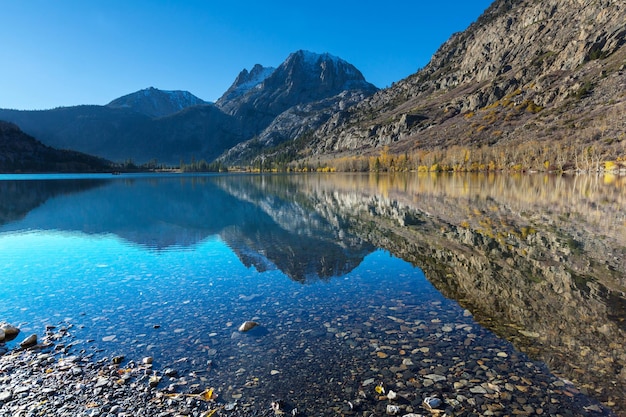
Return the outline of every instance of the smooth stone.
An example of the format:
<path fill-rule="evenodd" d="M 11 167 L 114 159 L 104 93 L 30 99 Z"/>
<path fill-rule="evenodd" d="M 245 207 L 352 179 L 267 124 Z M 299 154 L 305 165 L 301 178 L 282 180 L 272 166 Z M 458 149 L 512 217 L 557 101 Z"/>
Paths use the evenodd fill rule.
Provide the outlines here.
<path fill-rule="evenodd" d="M 0 326 L 0 330 L 1 328 L 4 332 L 6 338 L 10 338 L 18 335 L 20 331 L 17 327 L 7 323 L 1 323 Z"/>
<path fill-rule="evenodd" d="M 109 380 L 106 378 L 98 378 L 98 379 L 95 385 L 95 388 L 99 388 L 105 386 L 109 383 Z"/>
<path fill-rule="evenodd" d="M 388 404 L 386 408 L 386 410 L 387 414 L 391 415 L 395 415 L 399 413 L 400 409 L 398 406 L 394 405 Z"/>
<path fill-rule="evenodd" d="M 2 391 L 4 392 L 0 392 L 0 402 L 5 402 L 11 400 L 12 396 L 12 392 L 10 391 Z"/>
<path fill-rule="evenodd" d="M 37 344 L 37 335 L 35 334 L 33 334 L 29 336 L 20 343 L 20 346 L 24 348 L 33 346 Z"/>
<path fill-rule="evenodd" d="M 6 336 L 5 332 L 4 330 L 0 328 L 0 342 L 4 341 Z"/>
<path fill-rule="evenodd" d="M 428 374 L 430 375 L 426 375 L 425 378 L 432 380 L 436 382 L 439 382 L 447 380 L 448 379 L 444 376 L 436 374 Z"/>
<path fill-rule="evenodd" d="M 238 328 L 239 332 L 246 332 L 252 329 L 258 325 L 258 323 L 254 321 L 246 321 Z"/>
<path fill-rule="evenodd" d="M 156 375 L 154 375 L 149 378 L 149 386 L 153 388 L 157 386 L 159 383 L 161 379 L 161 378 Z"/>
<path fill-rule="evenodd" d="M 484 387 L 480 386 L 475 386 L 471 388 L 470 387 L 469 391 L 475 394 L 487 394 L 487 390 Z"/>
<path fill-rule="evenodd" d="M 148 365 L 153 363 L 153 357 L 147 356 L 149 357 L 145 357 L 142 359 L 142 363 Z"/>

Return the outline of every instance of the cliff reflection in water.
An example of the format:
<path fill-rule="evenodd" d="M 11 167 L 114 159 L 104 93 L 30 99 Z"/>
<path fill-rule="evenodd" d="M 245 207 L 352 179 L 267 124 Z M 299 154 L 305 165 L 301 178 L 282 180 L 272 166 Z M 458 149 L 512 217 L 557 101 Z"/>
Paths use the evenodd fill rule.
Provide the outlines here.
<path fill-rule="evenodd" d="M 626 298 L 626 178 L 580 177 L 558 177 L 539 175 L 507 176 L 484 176 L 478 175 L 444 176 L 419 175 L 407 176 L 356 176 L 313 176 L 287 177 L 293 188 L 306 195 L 306 204 L 314 211 L 345 230 L 422 268 L 430 281 L 443 293 L 471 310 L 480 322 L 511 341 L 521 350 L 547 363 L 553 371 L 617 409 L 626 410 Z M 285 187 L 284 180 L 276 180 L 274 193 Z"/>

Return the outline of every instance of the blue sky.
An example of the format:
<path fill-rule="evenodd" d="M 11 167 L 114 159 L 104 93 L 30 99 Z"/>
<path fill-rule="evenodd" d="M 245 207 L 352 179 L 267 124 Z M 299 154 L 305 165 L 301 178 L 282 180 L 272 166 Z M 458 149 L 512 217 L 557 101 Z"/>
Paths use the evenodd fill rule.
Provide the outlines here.
<path fill-rule="evenodd" d="M 319 0 L 312 2 L 277 1 L 149 0 L 100 1 L 82 0 L 9 0 L 0 2 L 0 13 L 3 18 L 0 27 L 0 108 L 40 109 L 83 104 L 105 104 L 118 97 L 151 86 L 166 90 L 187 90 L 204 100 L 215 101 L 227 89 L 241 70 L 257 63 L 276 67 L 292 52 L 303 49 L 319 53 L 329 52 L 355 65 L 371 83 L 382 88 L 411 74 L 426 65 L 437 48 L 455 32 L 462 31 L 490 5 L 491 0 L 425 2 L 414 0 L 361 1 Z"/>

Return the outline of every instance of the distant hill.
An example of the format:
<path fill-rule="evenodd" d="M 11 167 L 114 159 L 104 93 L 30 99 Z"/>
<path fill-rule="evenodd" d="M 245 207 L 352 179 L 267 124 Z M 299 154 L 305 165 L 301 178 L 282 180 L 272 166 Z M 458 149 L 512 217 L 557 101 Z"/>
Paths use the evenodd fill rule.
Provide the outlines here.
<path fill-rule="evenodd" d="M 155 118 L 167 116 L 177 113 L 187 108 L 199 105 L 210 104 L 186 91 L 163 91 L 150 86 L 150 88 L 126 95 L 110 102 L 106 107 L 113 108 L 122 108 L 129 109 L 144 115 Z"/>
<path fill-rule="evenodd" d="M 0 172 L 5 173 L 50 172 L 96 172 L 107 171 L 111 169 L 110 161 L 73 151 L 55 149 L 47 146 L 21 131 L 17 126 L 11 123 L 0 121 Z"/>

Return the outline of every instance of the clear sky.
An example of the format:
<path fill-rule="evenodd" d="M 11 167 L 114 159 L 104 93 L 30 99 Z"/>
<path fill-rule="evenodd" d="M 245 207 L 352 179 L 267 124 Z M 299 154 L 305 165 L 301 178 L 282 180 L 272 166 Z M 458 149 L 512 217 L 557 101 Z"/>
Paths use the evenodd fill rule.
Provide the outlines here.
<path fill-rule="evenodd" d="M 319 53 L 327 52 L 342 58 L 356 66 L 370 82 L 382 88 L 411 74 L 426 65 L 437 48 L 455 32 L 462 31 L 491 4 L 491 0 L 459 0 L 437 1 L 403 0 L 318 0 L 311 2 L 291 1 L 207 0 L 0 0 L 0 108 L 27 109 L 42 109 L 83 104 L 105 104 L 118 97 L 150 86 L 166 90 L 186 90 L 207 101 L 216 101 L 244 68 L 249 69 L 256 63 L 277 67 L 292 52 L 303 49 Z"/>

